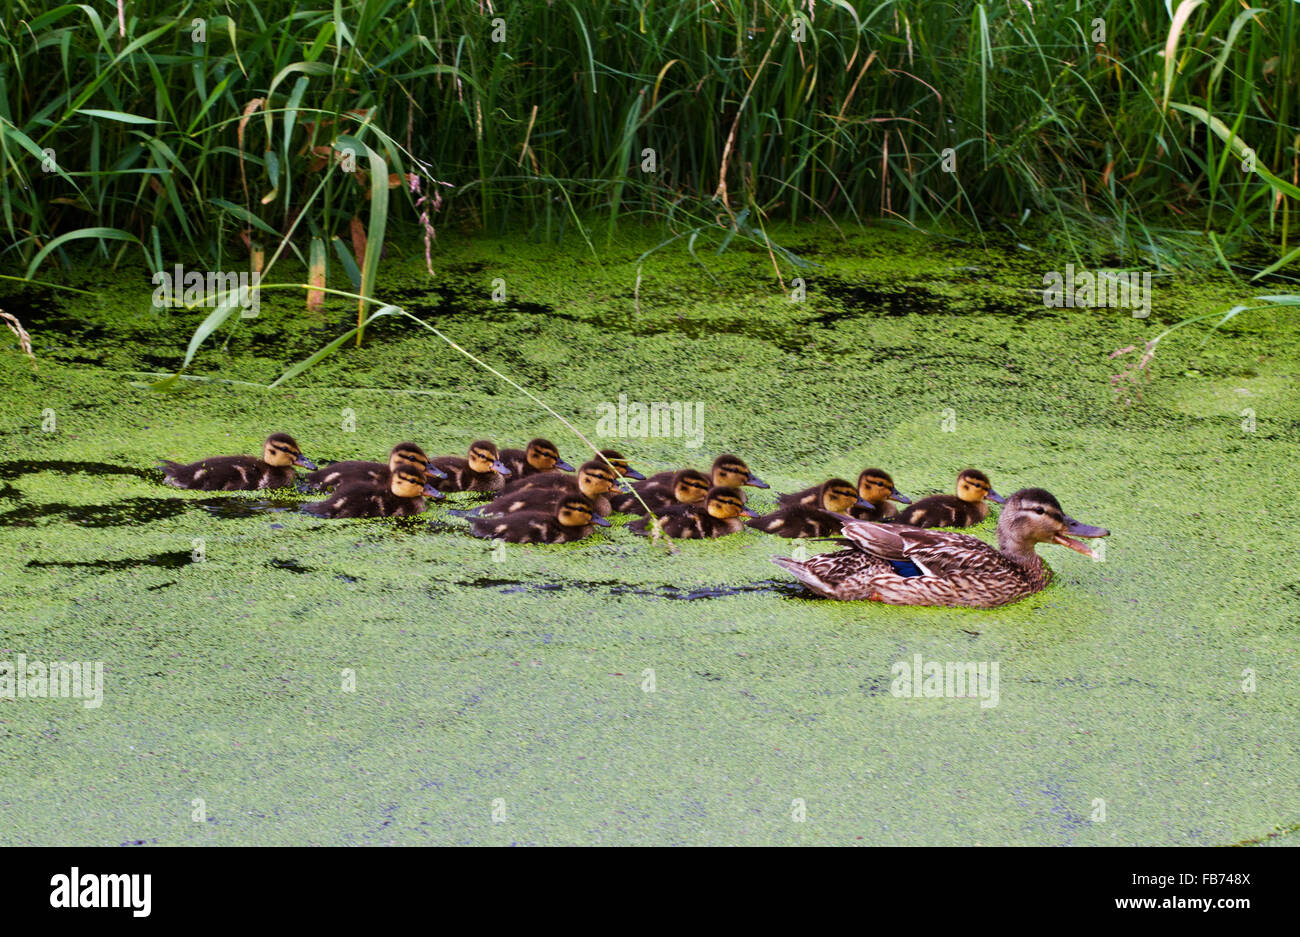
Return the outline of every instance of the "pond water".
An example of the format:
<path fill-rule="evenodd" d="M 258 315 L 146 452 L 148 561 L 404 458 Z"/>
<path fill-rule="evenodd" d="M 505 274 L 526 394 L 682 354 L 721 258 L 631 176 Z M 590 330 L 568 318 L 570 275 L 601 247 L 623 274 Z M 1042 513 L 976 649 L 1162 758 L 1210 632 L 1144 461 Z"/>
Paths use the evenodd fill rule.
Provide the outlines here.
<path fill-rule="evenodd" d="M 1114 309 L 1046 309 L 1038 295 L 1046 262 L 1009 244 L 989 248 L 877 228 L 840 240 L 830 228 L 801 227 L 776 238 L 815 265 L 801 270 L 808 298 L 796 304 L 779 288 L 766 250 L 659 251 L 637 276 L 636 258 L 659 238 L 627 236 L 594 258 L 582 243 L 442 239 L 430 280 L 418 246 L 390 251 L 379 290 L 538 394 L 591 435 L 603 404 L 664 401 L 703 406 L 700 438 L 596 438 L 648 473 L 738 452 L 773 489 L 750 492 L 750 506 L 769 509 L 777 493 L 881 465 L 911 497 L 950 489 L 961 467 L 984 468 L 999 491 L 1045 486 L 1074 517 L 1111 529 L 1103 563 L 1056 547 L 1039 548 L 1058 576 L 1048 590 L 1003 610 L 908 609 L 813 599 L 768 560 L 796 543 L 752 532 L 667 552 L 617 525 L 578 545 L 493 547 L 470 536 L 461 495 L 410 521 L 323 521 L 297 511 L 306 494 L 181 492 L 160 485 L 156 461 L 255 451 L 270 431 L 294 433 L 310 459 L 380 458 L 400 438 L 449 454 L 484 436 L 513 447 L 545 435 L 575 464 L 585 458 L 580 440 L 537 406 L 424 331 L 389 319 L 280 390 L 258 389 L 348 327 L 356 308 L 335 299 L 316 317 L 282 293 L 204 344 L 180 392 L 158 395 L 143 385 L 175 367 L 205 310 L 154 311 L 147 271 L 80 267 L 66 281 L 90 292 L 0 292 L 0 304 L 31 331 L 40 370 L 7 345 L 0 357 L 1 660 L 103 662 L 103 706 L 62 699 L 0 699 L 0 843 L 388 843 L 1295 844 L 1300 815 L 1296 652 L 1299 623 L 1297 322 L 1285 309 L 1239 317 L 1202 348 L 1194 330 L 1161 346 L 1140 402 L 1115 403 L 1111 352 L 1260 293 L 1213 274 L 1157 275 L 1150 319 Z M 923 661 L 998 665 L 998 701 L 894 695 L 895 664 Z"/>

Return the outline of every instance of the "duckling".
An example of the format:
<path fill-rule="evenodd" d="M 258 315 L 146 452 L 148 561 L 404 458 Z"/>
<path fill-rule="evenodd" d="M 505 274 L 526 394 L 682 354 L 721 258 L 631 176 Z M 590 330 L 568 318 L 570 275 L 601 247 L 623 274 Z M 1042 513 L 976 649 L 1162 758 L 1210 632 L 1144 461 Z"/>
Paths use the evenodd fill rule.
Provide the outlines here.
<path fill-rule="evenodd" d="M 384 480 L 378 482 L 363 480 L 341 485 L 325 500 L 304 504 L 301 511 L 326 518 L 342 518 L 410 516 L 423 512 L 426 505 L 425 497 L 438 494 L 426 480 L 426 466 L 410 462 L 397 462 Z"/>
<path fill-rule="evenodd" d="M 592 503 L 581 495 L 568 495 L 559 499 L 550 510 L 529 510 L 516 512 L 503 517 L 478 517 L 472 521 L 472 531 L 476 536 L 520 543 L 561 543 L 584 539 L 593 533 L 593 525 L 611 526 L 608 520 L 595 514 Z"/>
<path fill-rule="evenodd" d="M 771 486 L 753 474 L 745 462 L 737 456 L 730 454 L 723 454 L 716 458 L 711 470 L 712 486 L 742 487 L 746 485 L 765 489 Z M 645 491 L 644 485 L 667 488 L 672 484 L 675 473 L 670 470 L 653 475 L 641 486 L 636 486 L 638 491 Z"/>
<path fill-rule="evenodd" d="M 515 449 L 505 449 L 500 451 L 499 460 L 510 469 L 512 479 L 516 479 L 557 470 L 565 472 L 574 472 L 573 466 L 561 459 L 554 443 L 542 438 L 537 438 L 530 441 L 525 450 Z"/>
<path fill-rule="evenodd" d="M 866 468 L 858 476 L 858 495 L 860 502 L 854 505 L 846 512 L 857 518 L 876 521 L 883 521 L 895 516 L 896 510 L 887 502 L 892 501 L 910 505 L 910 500 L 895 488 L 891 476 L 879 468 Z M 814 507 L 820 503 L 822 496 L 822 486 L 813 486 L 796 492 L 779 495 L 778 502 L 783 507 L 801 506 Z"/>
<path fill-rule="evenodd" d="M 846 600 L 868 599 L 894 605 L 911 605 L 991 608 L 1019 600 L 1046 587 L 1052 574 L 1034 550 L 1038 543 L 1055 543 L 1091 556 L 1094 551 L 1074 537 L 1097 538 L 1110 535 L 1107 529 L 1086 525 L 1064 514 L 1056 497 L 1041 488 L 1019 490 L 1006 501 L 997 524 L 998 548 L 972 535 L 928 530 L 917 527 L 844 519 L 843 530 L 849 549 L 816 555 L 804 561 L 776 555 L 771 560 L 794 575 L 812 591 L 829 599 Z"/>
<path fill-rule="evenodd" d="M 477 440 L 469 447 L 468 458 L 449 456 L 434 457 L 428 464 L 447 476 L 435 482 L 435 487 L 444 492 L 476 491 L 481 492 L 500 492 L 505 485 L 505 477 L 512 474 L 510 468 L 501 462 L 496 444 L 487 440 Z"/>
<path fill-rule="evenodd" d="M 989 508 L 984 499 L 988 498 L 998 504 L 1003 504 L 1006 500 L 992 490 L 988 476 L 977 470 L 967 468 L 957 476 L 956 495 L 933 495 L 921 499 L 897 517 L 897 522 L 923 528 L 944 527 L 970 527 L 982 522 L 987 517 Z"/>
<path fill-rule="evenodd" d="M 378 462 L 359 460 L 351 460 L 335 462 L 305 476 L 304 481 L 311 489 L 322 490 L 362 482 L 383 486 L 388 480 L 394 466 L 399 462 L 411 463 L 425 469 L 428 475 L 435 479 L 446 478 L 446 473 L 429 465 L 429 458 L 423 449 L 413 442 L 402 442 L 394 446 L 390 452 L 387 465 Z M 436 497 L 443 497 L 440 491 Z"/>
<path fill-rule="evenodd" d="M 591 460 L 581 465 L 576 476 L 557 471 L 535 474 L 507 484 L 501 495 L 478 511 L 480 515 L 513 513 L 517 511 L 549 508 L 557 498 L 571 494 L 581 494 L 590 500 L 597 515 L 604 517 L 611 513 L 612 507 L 607 493 L 616 485 L 616 473 L 602 460 Z"/>
<path fill-rule="evenodd" d="M 768 533 L 789 538 L 824 537 L 838 536 L 841 529 L 841 515 L 847 514 L 854 506 L 870 508 L 870 504 L 860 498 L 858 492 L 850 482 L 839 478 L 832 478 L 817 486 L 818 504 L 789 503 L 770 513 L 747 521 L 746 526 Z"/>
<path fill-rule="evenodd" d="M 160 465 L 164 474 L 164 483 L 181 489 L 216 490 L 251 490 L 293 487 L 296 476 L 292 466 L 298 465 L 315 470 L 318 466 L 303 456 L 296 440 L 287 434 L 274 433 L 265 440 L 261 458 L 243 455 L 210 457 L 186 465 L 163 459 Z"/>
<path fill-rule="evenodd" d="M 716 538 L 739 532 L 743 526 L 738 517 L 757 518 L 757 513 L 745 507 L 745 496 L 739 488 L 730 486 L 714 486 L 708 491 L 703 503 L 683 504 L 665 509 L 652 524 L 648 516 L 632 522 L 627 526 L 636 533 L 649 536 L 655 527 L 672 538 L 689 539 Z"/>
<path fill-rule="evenodd" d="M 600 455 L 623 477 L 635 480 L 645 480 L 646 476 L 640 472 L 632 469 L 624 456 L 616 450 L 610 449 L 600 450 Z"/>
<path fill-rule="evenodd" d="M 911 506 L 912 500 L 897 490 L 891 477 L 887 472 L 877 468 L 867 468 L 858 477 L 858 490 L 860 499 L 866 503 L 866 507 L 860 504 L 850 509 L 849 514 L 857 519 L 881 522 L 891 521 L 899 512 L 888 502 L 892 501 Z"/>
<path fill-rule="evenodd" d="M 610 498 L 614 510 L 634 514 L 644 514 L 647 506 L 656 514 L 677 505 L 698 503 L 704 500 L 710 487 L 709 478 L 699 471 L 692 469 L 683 469 L 670 476 L 668 484 L 660 485 L 654 483 L 655 476 L 639 485 L 633 485 L 640 498 L 631 493 L 619 494 Z"/>

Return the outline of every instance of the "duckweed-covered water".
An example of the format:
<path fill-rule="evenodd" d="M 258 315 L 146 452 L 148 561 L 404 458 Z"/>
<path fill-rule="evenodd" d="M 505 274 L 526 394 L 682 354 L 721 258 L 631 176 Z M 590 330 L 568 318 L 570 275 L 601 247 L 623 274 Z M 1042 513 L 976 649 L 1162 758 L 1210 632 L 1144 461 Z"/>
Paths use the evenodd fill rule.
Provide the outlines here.
<path fill-rule="evenodd" d="M 804 304 L 780 293 L 766 251 L 698 252 L 716 282 L 684 252 L 653 255 L 635 298 L 636 259 L 656 238 L 620 243 L 596 261 L 583 245 L 443 239 L 431 281 L 419 256 L 386 260 L 382 292 L 528 386 L 592 434 L 601 402 L 703 402 L 703 446 L 672 438 L 608 439 L 646 473 L 737 452 L 774 487 L 749 499 L 763 509 L 781 492 L 878 464 L 911 496 L 949 488 L 959 468 L 982 467 L 1001 491 L 1046 486 L 1076 518 L 1111 529 L 1103 563 L 1053 546 L 1040 548 L 1059 576 L 1048 591 L 1000 611 L 911 609 L 811 600 L 767 559 L 795 544 L 752 532 L 667 553 L 617 525 L 578 545 L 505 547 L 470 538 L 457 496 L 413 521 L 322 521 L 298 512 L 295 492 L 218 494 L 167 489 L 150 468 L 160 459 L 255 451 L 269 431 L 293 432 L 311 459 L 379 458 L 401 438 L 450 454 L 482 435 L 512 446 L 547 435 L 573 463 L 585 458 L 577 438 L 527 400 L 426 333 L 390 320 L 279 391 L 257 389 L 342 331 L 356 310 L 335 299 L 315 318 L 282 293 L 204 345 L 181 393 L 150 393 L 147 373 L 171 370 L 205 310 L 153 311 L 147 272 L 85 269 L 67 276 L 90 295 L 38 290 L 0 296 L 32 333 L 40 371 L 7 344 L 0 358 L 1 660 L 103 662 L 103 706 L 66 699 L 0 699 L 0 842 L 92 844 L 1166 844 L 1295 843 L 1300 816 L 1296 656 L 1300 622 L 1296 320 L 1284 310 L 1239 317 L 1201 350 L 1197 332 L 1161 348 L 1140 404 L 1114 405 L 1109 354 L 1188 316 L 1226 309 L 1258 292 L 1209 274 L 1157 277 L 1151 319 L 1136 320 L 1124 310 L 1047 309 L 1034 297 L 1046 265 L 1031 255 L 873 229 L 840 242 L 829 229 L 805 228 L 780 237 L 809 260 Z M 894 696 L 892 666 L 915 659 L 999 665 L 998 702 Z M 506 281 L 506 302 L 491 301 L 493 279 Z"/>

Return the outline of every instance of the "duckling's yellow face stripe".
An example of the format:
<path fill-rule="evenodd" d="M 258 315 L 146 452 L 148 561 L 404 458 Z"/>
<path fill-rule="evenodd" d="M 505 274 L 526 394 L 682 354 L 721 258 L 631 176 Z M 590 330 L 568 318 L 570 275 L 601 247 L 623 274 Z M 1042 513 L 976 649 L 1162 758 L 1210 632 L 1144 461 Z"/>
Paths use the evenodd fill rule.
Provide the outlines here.
<path fill-rule="evenodd" d="M 561 507 L 557 516 L 561 524 L 565 526 L 582 526 L 590 523 L 592 516 L 591 508 L 586 505 L 575 502 L 564 502 Z"/>
<path fill-rule="evenodd" d="M 887 501 L 893 490 L 893 482 L 874 476 L 869 476 L 862 479 L 859 494 L 865 500 L 877 505 Z"/>
<path fill-rule="evenodd" d="M 964 476 L 958 482 L 957 496 L 965 501 L 972 502 L 982 501 L 987 495 L 990 489 L 990 485 L 975 478 Z"/>
<path fill-rule="evenodd" d="M 469 460 L 470 466 L 474 471 L 482 473 L 490 470 L 493 462 L 498 458 L 498 454 L 494 451 L 490 452 L 480 448 L 470 449 Z"/>
<path fill-rule="evenodd" d="M 714 484 L 735 487 L 742 486 L 748 482 L 750 475 L 748 467 L 742 463 L 724 463 L 714 468 Z"/>
<path fill-rule="evenodd" d="M 392 454 L 390 460 L 390 464 L 400 461 L 410 462 L 423 467 L 428 465 L 429 460 L 426 455 L 406 450 L 400 450 Z"/>
<path fill-rule="evenodd" d="M 408 498 L 415 497 L 423 493 L 425 482 L 422 476 L 417 476 L 405 471 L 394 472 L 390 486 L 390 490 L 399 497 Z"/>
<path fill-rule="evenodd" d="M 701 481 L 694 479 L 684 479 L 679 482 L 675 491 L 675 496 L 679 501 L 688 502 L 693 502 L 703 499 L 707 493 L 709 486 Z"/>
<path fill-rule="evenodd" d="M 839 513 L 843 513 L 850 507 L 855 504 L 858 498 L 858 493 L 850 488 L 836 486 L 827 490 L 823 497 L 823 503 L 827 510 Z"/>
<path fill-rule="evenodd" d="M 264 449 L 263 460 L 269 464 L 278 467 L 292 465 L 300 455 L 300 450 L 276 441 L 266 442 Z"/>
<path fill-rule="evenodd" d="M 716 496 L 709 499 L 708 506 L 708 511 L 712 516 L 722 519 L 737 517 L 743 509 L 743 503 L 730 496 Z"/>
<path fill-rule="evenodd" d="M 601 492 L 608 491 L 615 483 L 615 476 L 604 470 L 595 470 L 589 469 L 580 472 L 579 481 L 583 487 Z"/>
<path fill-rule="evenodd" d="M 531 466 L 545 470 L 552 469 L 559 458 L 558 451 L 548 447 L 540 446 L 531 446 L 525 457 Z"/>

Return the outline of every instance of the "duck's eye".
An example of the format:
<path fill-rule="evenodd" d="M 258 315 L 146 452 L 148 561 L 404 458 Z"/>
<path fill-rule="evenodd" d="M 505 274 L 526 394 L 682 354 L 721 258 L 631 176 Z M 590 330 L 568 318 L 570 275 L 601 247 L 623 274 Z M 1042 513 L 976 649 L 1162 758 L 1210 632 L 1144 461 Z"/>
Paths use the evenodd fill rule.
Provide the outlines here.
<path fill-rule="evenodd" d="M 1039 515 L 1043 515 L 1045 513 L 1043 507 L 1035 507 L 1034 512 Z"/>

